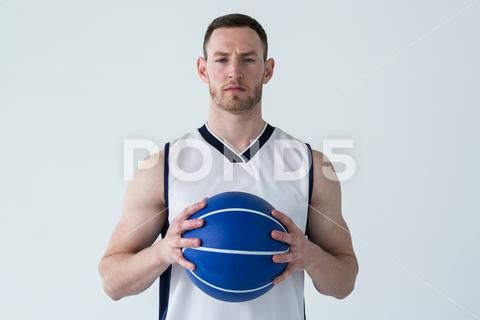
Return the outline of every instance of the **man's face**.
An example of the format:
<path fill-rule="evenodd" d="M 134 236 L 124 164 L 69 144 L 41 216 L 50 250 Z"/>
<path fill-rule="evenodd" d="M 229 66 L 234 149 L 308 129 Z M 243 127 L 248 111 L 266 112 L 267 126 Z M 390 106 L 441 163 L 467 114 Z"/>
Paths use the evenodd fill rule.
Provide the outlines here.
<path fill-rule="evenodd" d="M 262 87 L 270 78 L 273 67 L 273 59 L 265 62 L 263 58 L 263 46 L 259 37 L 255 31 L 247 27 L 241 27 L 237 28 L 221 28 L 214 30 L 206 46 L 207 56 L 207 61 L 199 59 L 199 73 L 203 80 L 208 83 L 211 97 L 215 104 L 222 109 L 234 113 L 241 113 L 249 110 L 256 106 L 260 101 L 262 96 Z"/>

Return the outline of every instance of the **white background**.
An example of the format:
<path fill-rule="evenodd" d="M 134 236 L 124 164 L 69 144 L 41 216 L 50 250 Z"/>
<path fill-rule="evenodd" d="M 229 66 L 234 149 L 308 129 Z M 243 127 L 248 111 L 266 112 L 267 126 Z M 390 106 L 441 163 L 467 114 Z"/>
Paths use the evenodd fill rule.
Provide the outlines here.
<path fill-rule="evenodd" d="M 0 319 L 156 319 L 158 311 L 158 282 L 140 295 L 113 302 L 103 292 L 96 267 L 120 214 L 126 182 L 123 178 L 123 140 L 128 139 L 149 139 L 160 145 L 203 124 L 207 116 L 208 90 L 195 74 L 195 60 L 199 56 L 204 33 L 212 18 L 235 11 L 252 15 L 261 22 L 269 35 L 270 55 L 277 60 L 274 77 L 264 90 L 264 116 L 267 121 L 322 150 L 324 141 L 331 139 L 353 139 L 354 149 L 337 151 L 353 156 L 358 167 L 352 179 L 342 182 L 343 213 L 351 230 L 361 269 L 355 290 L 345 301 L 316 294 L 309 279 L 306 286 L 306 312 L 309 319 L 480 319 L 479 295 L 480 225 L 477 182 L 480 178 L 478 136 L 480 65 L 480 1 L 449 0 L 385 1 L 245 1 L 239 2 L 213 1 L 40 1 L 0 0 L 0 287 Z"/>

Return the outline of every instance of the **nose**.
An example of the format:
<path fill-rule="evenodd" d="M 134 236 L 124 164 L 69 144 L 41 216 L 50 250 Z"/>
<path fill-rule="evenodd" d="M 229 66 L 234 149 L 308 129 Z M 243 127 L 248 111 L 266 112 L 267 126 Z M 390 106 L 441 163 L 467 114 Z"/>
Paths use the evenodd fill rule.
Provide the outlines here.
<path fill-rule="evenodd" d="M 235 80 L 243 78 L 243 74 L 239 63 L 237 61 L 233 61 L 231 65 L 228 74 L 228 78 L 231 80 Z"/>

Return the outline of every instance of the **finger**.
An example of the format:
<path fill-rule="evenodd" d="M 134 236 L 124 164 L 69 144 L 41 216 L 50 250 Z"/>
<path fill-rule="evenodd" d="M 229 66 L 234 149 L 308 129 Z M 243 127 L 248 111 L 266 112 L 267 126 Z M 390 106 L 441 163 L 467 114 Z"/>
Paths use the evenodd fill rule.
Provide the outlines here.
<path fill-rule="evenodd" d="M 292 221 L 288 216 L 281 212 L 277 210 L 273 209 L 271 213 L 276 218 L 286 226 L 288 227 L 288 226 L 292 224 Z"/>
<path fill-rule="evenodd" d="M 293 244 L 293 238 L 291 234 L 284 232 L 276 230 L 273 230 L 271 233 L 271 237 L 276 240 L 289 244 Z"/>
<path fill-rule="evenodd" d="M 177 238 L 175 242 L 174 243 L 175 247 L 178 248 L 195 247 L 199 247 L 201 244 L 201 240 L 197 238 Z"/>
<path fill-rule="evenodd" d="M 185 220 L 193 214 L 203 208 L 206 204 L 206 200 L 205 199 L 203 200 L 198 202 L 184 209 L 182 212 L 179 216 L 179 220 Z"/>
<path fill-rule="evenodd" d="M 184 258 L 184 257 L 180 249 L 176 250 L 176 263 L 177 263 L 185 268 L 193 271 L 194 269 L 195 271 L 195 265 Z"/>
<path fill-rule="evenodd" d="M 282 254 L 274 255 L 272 258 L 273 262 L 278 263 L 286 263 L 293 262 L 295 259 L 295 255 L 292 253 L 285 253 L 287 254 Z"/>
<path fill-rule="evenodd" d="M 206 202 L 207 198 L 205 198 L 200 201 L 184 209 L 182 213 L 179 216 L 179 220 L 185 220 L 190 216 L 201 209 L 206 205 Z"/>
<path fill-rule="evenodd" d="M 176 236 L 182 236 L 185 231 L 191 230 L 202 227 L 204 223 L 204 219 L 194 219 L 190 220 L 180 221 L 175 221 L 170 228 L 171 235 L 172 234 Z"/>
<path fill-rule="evenodd" d="M 298 231 L 299 229 L 296 225 L 292 219 L 283 213 L 277 210 L 273 209 L 272 211 L 272 215 L 276 218 L 288 228 L 286 229 L 290 232 Z"/>
<path fill-rule="evenodd" d="M 182 233 L 188 230 L 191 230 L 202 227 L 204 223 L 204 220 L 202 219 L 194 219 L 190 220 L 187 220 L 182 222 L 179 229 L 179 232 Z"/>
<path fill-rule="evenodd" d="M 290 263 L 286 269 L 285 269 L 283 273 L 276 277 L 272 282 L 275 285 L 277 285 L 284 281 L 291 273 L 291 266 Z"/>

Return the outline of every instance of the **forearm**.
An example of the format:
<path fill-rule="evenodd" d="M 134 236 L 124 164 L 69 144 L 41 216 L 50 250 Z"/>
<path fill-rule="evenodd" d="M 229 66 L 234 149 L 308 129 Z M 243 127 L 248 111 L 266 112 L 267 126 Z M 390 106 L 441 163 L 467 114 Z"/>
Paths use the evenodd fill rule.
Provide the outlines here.
<path fill-rule="evenodd" d="M 353 290 L 355 284 L 355 280 L 358 272 L 358 267 L 356 258 L 350 255 L 337 255 L 335 256 L 324 250 L 314 243 L 308 240 L 309 244 L 308 251 L 308 256 L 312 257 L 312 261 L 306 269 L 307 273 L 311 277 L 315 287 L 320 293 L 342 299 L 349 295 Z"/>
<path fill-rule="evenodd" d="M 168 268 L 169 264 L 163 261 L 159 253 L 158 242 L 153 245 L 144 249 L 139 252 L 134 254 L 128 253 L 111 255 L 102 259 L 100 266 L 100 273 L 102 277 L 104 289 L 109 296 L 114 300 L 118 300 L 126 296 L 137 294 L 145 290 Z"/>

